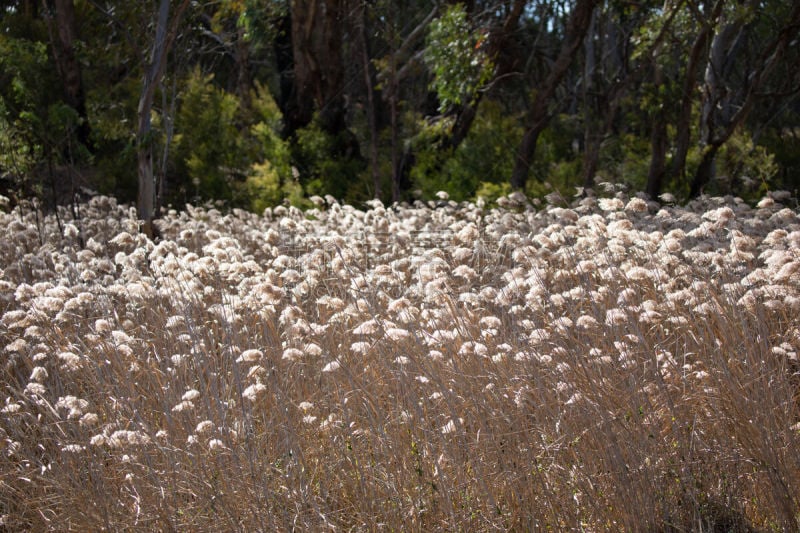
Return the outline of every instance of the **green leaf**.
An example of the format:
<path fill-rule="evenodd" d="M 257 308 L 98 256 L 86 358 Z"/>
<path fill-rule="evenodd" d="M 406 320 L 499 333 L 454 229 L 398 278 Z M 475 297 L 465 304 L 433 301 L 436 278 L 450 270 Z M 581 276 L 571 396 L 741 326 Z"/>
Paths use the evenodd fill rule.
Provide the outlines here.
<path fill-rule="evenodd" d="M 449 7 L 445 13 L 431 24 L 427 38 L 424 56 L 424 61 L 434 76 L 430 87 L 437 93 L 440 103 L 440 111 L 444 111 L 451 106 L 470 102 L 491 77 L 494 67 L 492 62 L 483 49 L 482 44 L 487 36 L 479 32 L 474 32 L 470 26 L 464 6 L 460 3 Z"/>

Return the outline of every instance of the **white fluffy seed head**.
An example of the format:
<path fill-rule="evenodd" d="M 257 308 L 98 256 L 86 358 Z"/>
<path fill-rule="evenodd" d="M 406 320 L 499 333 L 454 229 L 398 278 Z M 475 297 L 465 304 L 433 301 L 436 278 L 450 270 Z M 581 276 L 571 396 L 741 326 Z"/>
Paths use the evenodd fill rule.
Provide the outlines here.
<path fill-rule="evenodd" d="M 294 348 L 288 348 L 284 350 L 282 355 L 282 359 L 292 362 L 298 361 L 303 358 L 303 353 L 300 349 Z"/>
<path fill-rule="evenodd" d="M 341 365 L 340 365 L 339 361 L 335 360 L 328 363 L 322 368 L 322 372 L 329 373 L 329 372 L 333 372 L 338 369 L 339 369 Z"/>
<path fill-rule="evenodd" d="M 45 381 L 49 376 L 49 375 L 45 367 L 39 366 L 35 366 L 31 372 L 30 381 L 33 381 L 41 383 Z"/>
<path fill-rule="evenodd" d="M 265 394 L 266 390 L 266 386 L 261 383 L 256 383 L 249 386 L 243 391 L 242 396 L 247 400 L 254 403 L 258 401 L 259 398 Z"/>
<path fill-rule="evenodd" d="M 197 424 L 195 431 L 198 434 L 203 434 L 209 432 L 213 429 L 213 422 L 209 420 L 205 420 Z"/>
<path fill-rule="evenodd" d="M 263 356 L 263 352 L 259 350 L 255 349 L 249 349 L 242 352 L 236 361 L 242 363 L 240 362 L 252 363 L 259 362 Z"/>
<path fill-rule="evenodd" d="M 212 451 L 216 451 L 221 450 L 226 448 L 222 440 L 218 439 L 210 439 L 208 443 L 208 448 Z"/>
<path fill-rule="evenodd" d="M 196 399 L 200 396 L 200 392 L 195 389 L 189 389 L 183 394 L 182 399 L 184 401 L 191 401 Z"/>

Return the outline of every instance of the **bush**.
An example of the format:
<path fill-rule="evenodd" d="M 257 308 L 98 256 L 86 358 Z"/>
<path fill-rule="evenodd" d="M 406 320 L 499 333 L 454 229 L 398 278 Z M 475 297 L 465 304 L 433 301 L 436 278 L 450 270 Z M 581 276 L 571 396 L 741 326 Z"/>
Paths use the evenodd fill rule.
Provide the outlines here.
<path fill-rule="evenodd" d="M 192 71 L 186 83 L 186 92 L 182 97 L 177 120 L 178 131 L 174 139 L 174 152 L 177 168 L 177 185 L 187 187 L 189 182 L 193 184 L 197 195 L 203 198 L 230 200 L 234 197 L 235 181 L 242 181 L 247 173 L 253 154 L 248 152 L 246 137 L 240 134 L 246 125 L 240 114 L 240 104 L 238 98 L 213 85 L 213 75 L 205 75 L 197 68 Z"/>
<path fill-rule="evenodd" d="M 454 201 L 461 201 L 476 197 L 480 188 L 487 192 L 486 184 L 502 186 L 508 182 L 514 163 L 513 154 L 521 139 L 523 131 L 516 117 L 508 115 L 499 102 L 487 99 L 481 102 L 473 125 L 467 137 L 454 151 L 446 152 L 440 151 L 438 144 L 452 126 L 450 121 L 444 120 L 431 125 L 425 124 L 416 140 L 418 146 L 417 163 L 411 173 L 412 181 L 425 197 L 434 197 L 437 191 L 446 191 Z"/>
<path fill-rule="evenodd" d="M 348 129 L 333 135 L 327 132 L 320 126 L 317 116 L 309 125 L 297 131 L 294 148 L 294 160 L 297 164 L 300 175 L 300 182 L 309 195 L 320 195 L 329 194 L 339 199 L 354 203 L 369 199 L 368 194 L 371 184 L 364 170 L 365 162 L 361 156 L 358 141 Z"/>
<path fill-rule="evenodd" d="M 187 83 L 188 89 L 182 100 L 178 116 L 179 133 L 175 135 L 174 150 L 176 165 L 176 187 L 193 191 L 197 199 L 220 199 L 261 212 L 265 207 L 280 204 L 286 196 L 292 196 L 296 204 L 302 197 L 302 189 L 298 190 L 293 176 L 289 145 L 281 138 L 282 114 L 266 87 L 258 83 L 252 92 L 250 108 L 245 108 L 237 97 L 214 85 L 212 75 L 204 75 L 196 68 Z"/>

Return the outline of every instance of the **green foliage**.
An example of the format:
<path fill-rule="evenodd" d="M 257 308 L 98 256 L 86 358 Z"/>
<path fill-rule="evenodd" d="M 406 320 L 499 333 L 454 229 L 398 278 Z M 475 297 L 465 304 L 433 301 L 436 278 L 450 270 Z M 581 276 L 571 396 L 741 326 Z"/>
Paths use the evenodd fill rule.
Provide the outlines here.
<path fill-rule="evenodd" d="M 293 175 L 289 145 L 280 136 L 282 121 L 280 110 L 267 89 L 258 82 L 252 92 L 250 109 L 244 109 L 236 96 L 216 86 L 212 75 L 204 75 L 197 68 L 189 75 L 178 115 L 174 152 L 177 160 L 177 180 L 201 199 L 223 199 L 261 213 L 265 207 L 280 204 L 286 197 L 294 204 L 301 202 L 303 192 Z"/>
<path fill-rule="evenodd" d="M 573 157 L 556 161 L 551 164 L 548 174 L 548 179 L 544 182 L 548 185 L 545 187 L 538 187 L 534 182 L 533 187 L 529 192 L 530 196 L 535 197 L 542 197 L 550 193 L 554 189 L 559 192 L 566 198 L 570 197 L 571 193 L 574 193 L 576 187 L 580 185 L 582 176 L 581 173 L 582 162 L 579 156 L 573 156 Z"/>
<path fill-rule="evenodd" d="M 120 201 L 134 201 L 136 197 L 137 177 L 137 169 L 134 128 L 139 92 L 141 88 L 141 80 L 132 77 L 107 87 L 104 83 L 89 89 L 87 96 L 87 113 L 92 129 L 92 142 L 95 149 L 94 163 L 97 171 L 94 186 L 102 193 L 115 195 Z"/>
<path fill-rule="evenodd" d="M 0 178 L 12 178 L 17 181 L 28 174 L 41 156 L 39 146 L 34 143 L 25 142 L 25 132 L 20 130 L 18 121 L 13 121 L 9 115 L 4 99 L 0 96 Z"/>
<path fill-rule="evenodd" d="M 286 15 L 289 10 L 289 0 L 274 0 L 266 3 L 260 0 L 234 0 L 240 10 L 237 22 L 245 31 L 245 38 L 258 50 L 268 48 L 276 36 L 277 30 L 274 21 L 278 18 Z"/>
<path fill-rule="evenodd" d="M 330 194 L 337 198 L 350 202 L 357 202 L 369 199 L 367 192 L 369 188 L 363 159 L 357 157 L 358 143 L 349 131 L 345 130 L 337 135 L 333 135 L 325 131 L 320 125 L 317 116 L 309 125 L 297 131 L 294 148 L 294 158 L 301 176 L 301 182 L 309 195 L 317 195 Z"/>
<path fill-rule="evenodd" d="M 236 98 L 213 84 L 213 74 L 205 75 L 196 67 L 186 81 L 186 85 L 177 119 L 178 134 L 174 138 L 174 153 L 177 159 L 178 175 L 183 175 L 196 186 L 197 193 L 203 198 L 209 198 L 229 200 L 233 199 L 235 180 L 243 180 L 249 166 L 247 149 L 240 133 L 243 124 L 237 120 L 241 106 Z"/>
<path fill-rule="evenodd" d="M 761 138 L 759 144 L 770 153 L 774 154 L 774 160 L 779 168 L 778 174 L 772 180 L 774 188 L 793 191 L 797 196 L 800 185 L 800 128 L 785 127 L 769 133 Z"/>
<path fill-rule="evenodd" d="M 279 132 L 282 126 L 280 110 L 267 89 L 258 82 L 252 98 L 253 113 L 258 117 L 259 121 L 251 127 L 251 134 L 258 147 L 258 160 L 251 165 L 245 184 L 245 188 L 250 209 L 258 214 L 268 207 L 277 205 L 286 200 L 292 205 L 304 205 L 304 192 L 296 177 L 296 172 L 291 164 L 291 152 L 289 144 L 280 137 Z"/>
<path fill-rule="evenodd" d="M 570 198 L 574 193 L 576 187 L 582 185 L 582 176 L 581 171 L 582 161 L 579 155 L 572 150 L 572 141 L 567 142 L 567 136 L 568 132 L 563 123 L 559 123 L 540 140 L 541 150 L 537 150 L 537 157 L 532 168 L 532 174 L 536 176 L 543 176 L 538 179 L 528 181 L 525 192 L 528 197 L 534 199 L 541 199 L 555 192 L 560 194 L 564 198 Z"/>
<path fill-rule="evenodd" d="M 582 137 L 581 125 L 577 117 L 563 114 L 554 117 L 550 123 L 550 127 L 544 130 L 539 137 L 535 157 L 530 166 L 530 174 L 533 179 L 529 179 L 526 185 L 525 193 L 531 198 L 541 198 L 554 192 L 558 192 L 567 199 L 574 193 L 575 187 L 582 184 L 581 167 L 582 163 L 581 152 L 577 149 L 576 141 Z M 516 148 L 517 144 L 513 144 L 512 151 Z"/>
<path fill-rule="evenodd" d="M 4 37 L 0 37 L 0 68 L 2 68 L 3 88 L 4 99 L 12 106 L 17 115 L 25 112 L 29 112 L 42 104 L 40 91 L 37 91 L 37 74 L 43 74 L 47 62 L 46 49 L 42 43 L 36 43 Z"/>
<path fill-rule="evenodd" d="M 462 4 L 456 4 L 448 7 L 444 14 L 431 24 L 427 38 L 424 56 L 425 63 L 434 75 L 430 87 L 439 95 L 440 111 L 444 111 L 451 106 L 470 103 L 477 93 L 490 79 L 494 68 L 492 62 L 483 49 L 482 45 L 488 36 L 484 33 L 474 31 L 470 26 L 465 8 Z"/>
<path fill-rule="evenodd" d="M 76 141 L 75 134 L 82 121 L 77 111 L 63 102 L 58 101 L 48 106 L 47 111 L 46 129 L 43 134 L 48 145 L 52 147 L 54 153 L 60 154 L 65 163 L 74 164 L 91 159 L 91 155 L 86 147 Z"/>
<path fill-rule="evenodd" d="M 250 200 L 250 206 L 251 210 L 257 213 L 263 212 L 265 208 L 279 204 L 282 199 L 283 193 L 281 185 L 281 178 L 269 161 L 265 161 L 261 163 L 254 163 L 251 168 L 245 183 L 245 188 Z"/>
<path fill-rule="evenodd" d="M 638 18 L 640 22 L 635 26 L 631 39 L 631 60 L 636 62 L 643 61 L 646 65 L 652 53 L 654 60 L 664 67 L 675 62 L 680 57 L 670 53 L 657 53 L 659 48 L 663 48 L 663 38 L 660 46 L 658 39 L 663 37 L 665 26 L 669 25 L 669 30 L 674 39 L 691 38 L 697 22 L 694 14 L 683 6 L 681 1 L 669 0 L 665 2 L 653 2 L 648 9 L 646 5 L 640 6 L 632 16 Z"/>
<path fill-rule="evenodd" d="M 403 189 L 417 188 L 426 199 L 443 189 L 456 201 L 482 196 L 490 200 L 505 191 L 524 126 L 520 120 L 562 43 L 566 12 L 559 3 L 544 2 L 523 11 L 518 26 L 508 29 L 509 3 L 489 2 L 470 12 L 462 4 L 442 3 L 438 17 L 425 27 L 430 2 L 366 2 L 362 8 L 342 11 L 343 58 L 356 58 L 344 70 L 345 130 L 333 136 L 315 121 L 284 139 L 282 110 L 306 118 L 323 103 L 293 99 L 290 57 L 300 51 L 285 32 L 295 11 L 288 0 L 223 0 L 212 3 L 192 3 L 154 100 L 152 139 L 157 173 L 166 175 L 165 203 L 218 199 L 256 210 L 287 201 L 300 206 L 305 194 L 330 194 L 352 204 L 369 199 L 375 190 L 372 171 L 361 156 L 371 144 L 370 118 L 376 118 L 379 179 L 385 202 L 392 189 L 392 138 L 397 137 L 396 156 L 411 146 L 416 159 Z M 60 79 L 52 46 L 59 28 L 50 3 L 11 2 L 0 14 L 0 175 L 28 193 L 49 189 L 48 175 L 79 175 L 63 167 L 79 165 L 93 188 L 131 202 L 136 198 L 137 180 L 135 130 L 142 75 L 154 26 L 153 11 L 134 2 L 75 2 L 76 24 L 73 45 L 85 90 L 91 154 L 75 140 L 83 118 L 65 103 L 66 83 Z M 746 27 L 724 73 L 731 100 L 748 79 L 763 50 L 787 21 L 794 4 L 768 0 L 769 10 L 753 9 L 746 4 L 725 1 L 720 21 L 706 20 L 710 10 L 688 10 L 677 0 L 606 3 L 598 7 L 593 46 L 579 48 L 570 71 L 548 107 L 554 118 L 540 135 L 525 192 L 536 197 L 556 190 L 569 194 L 580 181 L 586 120 L 602 129 L 606 107 L 600 103 L 616 76 L 632 75 L 614 103 L 619 109 L 601 148 L 597 181 L 624 182 L 633 190 L 644 189 L 651 155 L 649 139 L 654 119 L 668 122 L 668 160 L 675 147 L 675 122 L 681 109 L 689 51 L 704 26 L 719 32 L 727 23 Z M 786 97 L 766 105 L 759 99 L 743 128 L 720 149 L 715 168 L 717 179 L 706 187 L 706 193 L 735 193 L 749 199 L 771 188 L 798 189 L 800 174 L 797 110 Z M 664 190 L 683 198 L 703 152 L 698 129 L 702 91 L 694 87 L 689 150 L 684 174 L 665 183 Z M 469 134 L 456 150 L 443 149 L 458 107 L 472 105 L 481 91 L 486 91 Z M 797 49 L 790 46 L 759 93 L 789 95 Z M 361 59 L 361 23 L 374 92 L 373 107 L 368 109 Z M 388 89 L 392 88 L 400 115 L 393 135 Z M 596 65 L 586 98 L 581 98 L 586 66 Z M 489 92 L 486 86 L 494 74 L 496 60 L 504 73 Z M 502 48 L 494 58 L 488 55 L 489 34 Z M 170 121 L 176 134 L 165 149 Z M 316 0 L 303 5 L 309 10 L 326 5 Z M 583 61 L 590 47 L 595 54 L 594 62 Z M 325 17 L 309 16 L 308 23 L 315 24 Z M 753 132 L 758 130 L 760 146 L 753 143 Z M 704 63 L 696 70 L 702 83 Z"/>
<path fill-rule="evenodd" d="M 600 181 L 611 183 L 623 183 L 635 190 L 643 190 L 646 185 L 650 165 L 651 155 L 649 139 L 631 132 L 625 132 L 610 138 L 606 141 L 597 174 Z"/>
<path fill-rule="evenodd" d="M 11 177 L 12 185 L 22 194 L 41 194 L 42 187 L 35 177 L 45 162 L 56 165 L 84 163 L 89 160 L 88 150 L 75 141 L 74 134 L 81 122 L 78 113 L 53 94 L 60 94 L 59 84 L 54 74 L 47 48 L 43 42 L 0 34 L 0 176 Z"/>
<path fill-rule="evenodd" d="M 746 199 L 755 201 L 760 198 L 768 191 L 774 188 L 772 181 L 780 171 L 774 155 L 764 146 L 756 145 L 751 136 L 745 129 L 739 129 L 721 148 L 716 161 L 717 165 L 717 180 L 708 191 L 713 194 L 716 188 L 720 193 L 729 194 L 735 193 Z"/>
<path fill-rule="evenodd" d="M 418 115 L 412 114 L 406 120 L 411 123 L 415 123 L 419 132 L 413 137 L 412 142 L 416 160 L 410 174 L 411 179 L 419 193 L 426 198 L 433 198 L 437 191 L 445 191 L 456 201 L 469 197 L 469 192 L 463 190 L 460 184 L 452 184 L 446 175 L 440 171 L 448 158 L 452 157 L 452 153 L 442 153 L 438 145 L 442 136 L 446 135 L 452 124 L 452 118 L 447 118 L 429 123 Z"/>
<path fill-rule="evenodd" d="M 475 200 L 481 199 L 490 204 L 494 204 L 498 198 L 509 195 L 512 191 L 511 187 L 509 182 L 498 183 L 494 182 L 481 182 L 478 187 L 475 193 Z"/>
<path fill-rule="evenodd" d="M 411 173 L 412 180 L 425 198 L 432 197 L 439 191 L 446 191 L 454 201 L 462 201 L 475 197 L 479 189 L 487 184 L 503 184 L 507 182 L 513 167 L 513 152 L 520 141 L 523 131 L 517 119 L 507 114 L 499 102 L 484 99 L 479 106 L 475 121 L 468 135 L 455 151 L 443 153 L 438 147 L 439 140 L 451 126 L 450 120 L 440 120 L 433 124 L 425 123 L 415 141 L 418 148 L 417 163 Z"/>

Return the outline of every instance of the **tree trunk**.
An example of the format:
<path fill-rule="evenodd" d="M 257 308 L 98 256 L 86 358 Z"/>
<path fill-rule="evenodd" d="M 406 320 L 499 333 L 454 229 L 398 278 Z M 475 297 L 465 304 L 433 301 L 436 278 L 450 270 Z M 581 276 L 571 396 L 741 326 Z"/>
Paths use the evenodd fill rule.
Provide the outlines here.
<path fill-rule="evenodd" d="M 606 82 L 613 80 L 603 91 L 595 90 L 593 99 L 584 98 L 585 103 L 584 107 L 587 118 L 585 126 L 583 168 L 583 190 L 593 189 L 603 140 L 614 125 L 623 98 L 628 92 L 629 87 L 642 83 L 646 66 L 653 62 L 653 57 L 665 46 L 664 42 L 670 34 L 670 29 L 675 18 L 683 10 L 683 6 L 679 3 L 672 7 L 655 38 L 639 56 L 641 63 L 630 65 L 632 51 L 628 37 L 635 28 L 620 28 L 613 16 L 608 15 L 604 23 L 596 30 L 595 37 L 587 38 L 586 51 L 587 58 L 591 57 L 592 43 L 595 39 L 605 46 L 596 54 L 593 62 L 588 59 L 584 77 L 596 86 L 602 86 L 603 82 L 591 77 L 595 60 L 599 62 L 605 74 L 601 79 Z M 662 141 L 657 136 L 650 141 L 659 141 L 654 144 L 659 147 Z M 666 143 L 666 130 L 658 132 Z M 591 120 L 592 115 L 597 115 L 596 120 Z"/>
<path fill-rule="evenodd" d="M 138 119 L 137 136 L 138 193 L 137 200 L 138 215 L 144 224 L 143 229 L 146 234 L 152 235 L 152 222 L 154 218 L 155 182 L 153 170 L 151 114 L 155 84 L 146 76 L 144 81 L 137 112 Z"/>
<path fill-rule="evenodd" d="M 246 29 L 241 25 L 237 25 L 236 34 L 236 41 L 234 47 L 234 56 L 237 68 L 237 94 L 244 109 L 249 110 L 252 105 L 251 91 L 252 85 L 252 79 L 250 69 L 250 46 L 246 39 Z"/>
<path fill-rule="evenodd" d="M 439 150 L 445 152 L 455 150 L 464 140 L 468 134 L 475 119 L 477 114 L 477 110 L 481 101 L 482 93 L 480 93 L 467 105 L 461 106 L 449 134 L 442 139 Z"/>
<path fill-rule="evenodd" d="M 689 196 L 692 198 L 699 196 L 703 191 L 704 186 L 710 182 L 713 178 L 715 173 L 716 159 L 716 155 L 721 145 L 714 144 L 706 146 L 703 156 L 691 183 Z"/>
<path fill-rule="evenodd" d="M 662 102 L 655 102 L 658 107 L 651 117 L 652 122 L 651 139 L 651 157 L 646 188 L 646 192 L 651 199 L 655 200 L 660 195 L 666 170 L 667 132 L 666 118 Z M 654 63 L 653 83 L 655 87 L 660 87 L 664 81 L 663 71 L 659 65 Z"/>
<path fill-rule="evenodd" d="M 711 144 L 715 135 L 717 119 L 723 124 L 728 122 L 732 95 L 730 89 L 725 83 L 725 74 L 732 59 L 734 42 L 738 37 L 740 30 L 744 25 L 744 20 L 737 19 L 725 24 L 719 32 L 714 35 L 704 76 L 703 99 L 701 110 L 701 138 L 704 143 Z"/>
<path fill-rule="evenodd" d="M 344 80 L 344 68 L 342 58 L 342 43 L 343 19 L 341 11 L 341 0 L 324 1 L 320 0 L 293 0 L 291 4 L 291 27 L 294 74 L 294 89 L 296 109 L 295 126 L 302 127 L 311 122 L 315 109 L 319 110 L 320 126 L 329 134 L 337 134 L 345 129 Z"/>
<path fill-rule="evenodd" d="M 166 177 L 170 150 L 174 137 L 174 125 L 176 113 L 177 101 L 177 81 L 173 79 L 172 87 L 169 94 L 162 82 L 160 89 L 162 96 L 162 121 L 164 132 L 164 141 L 161 155 L 161 159 L 155 179 L 156 180 L 155 201 L 155 209 L 158 210 L 163 204 L 166 188 Z"/>
<path fill-rule="evenodd" d="M 584 129 L 583 142 L 584 146 L 583 169 L 583 184 L 584 190 L 592 188 L 594 184 L 594 176 L 597 169 L 602 133 L 598 132 L 596 116 L 600 113 L 595 110 L 602 105 L 593 94 L 597 92 L 595 80 L 597 67 L 595 43 L 595 37 L 598 25 L 597 20 L 597 13 L 593 11 L 588 31 L 588 38 L 584 40 L 584 55 L 585 59 L 582 86 L 582 96 L 584 112 Z M 602 39 L 602 34 L 597 36 Z"/>
<path fill-rule="evenodd" d="M 530 171 L 530 166 L 534 158 L 539 135 L 547 125 L 551 117 L 550 112 L 548 108 L 557 88 L 567 72 L 585 36 L 592 18 L 592 13 L 599 0 L 577 0 L 570 14 L 566 29 L 565 38 L 558 56 L 553 64 L 547 77 L 536 93 L 527 120 L 529 126 L 524 135 L 519 148 L 515 156 L 515 162 L 511 178 L 511 187 L 516 190 L 524 190 Z"/>
<path fill-rule="evenodd" d="M 294 99 L 296 127 L 301 128 L 309 124 L 313 116 L 315 102 L 322 99 L 318 89 L 319 69 L 311 40 L 316 26 L 315 19 L 318 1 L 314 0 L 292 0 L 291 5 L 291 27 L 294 82 Z"/>
<path fill-rule="evenodd" d="M 584 141 L 584 150 L 582 168 L 583 177 L 582 182 L 582 186 L 585 192 L 595 187 L 595 177 L 599 163 L 600 149 L 602 142 L 602 135 L 598 135 L 594 130 L 587 125 Z"/>
<path fill-rule="evenodd" d="M 676 132 L 674 154 L 669 171 L 672 178 L 680 181 L 684 178 L 686 161 L 690 144 L 692 106 L 695 96 L 695 89 L 697 85 L 697 75 L 700 68 L 700 63 L 703 59 L 702 53 L 706 48 L 712 27 L 711 23 L 705 23 L 695 40 L 689 54 L 682 86 L 682 94 L 676 126 Z M 711 20 L 715 20 L 719 15 L 725 0 L 718 0 L 712 10 Z"/>
<path fill-rule="evenodd" d="M 137 109 L 137 136 L 138 190 L 137 205 L 139 218 L 143 221 L 143 231 L 150 236 L 154 236 L 155 230 L 152 223 L 155 217 L 155 204 L 156 188 L 153 169 L 153 147 L 151 115 L 156 90 L 166 66 L 167 55 L 177 35 L 177 31 L 184 12 L 189 4 L 190 0 L 182 0 L 170 22 L 169 15 L 169 0 L 160 0 L 156 24 L 156 32 L 152 47 L 150 64 L 144 66 L 143 82 Z"/>
<path fill-rule="evenodd" d="M 510 183 L 513 190 L 524 190 L 528 179 L 530 168 L 530 163 L 533 159 L 538 141 L 538 137 L 546 125 L 546 121 L 540 121 L 537 126 L 529 128 L 525 132 L 516 156 L 515 162 Z"/>
<path fill-rule="evenodd" d="M 374 83 L 372 74 L 366 35 L 366 4 L 362 4 L 358 30 L 359 43 L 361 55 L 361 59 L 367 100 L 365 108 L 369 130 L 369 141 L 370 165 L 373 187 L 373 197 L 379 199 L 382 195 L 379 164 L 379 148 L 378 144 L 379 140 L 375 106 L 376 102 L 374 95 Z"/>
<path fill-rule="evenodd" d="M 321 64 L 321 78 L 320 82 L 322 98 L 318 103 L 320 110 L 320 122 L 323 129 L 332 134 L 337 134 L 347 129 L 345 99 L 346 89 L 344 84 L 345 76 L 345 71 L 342 53 L 344 17 L 343 12 L 342 0 L 327 0 L 322 2 L 323 7 L 323 30 L 322 41 L 318 52 Z"/>
<path fill-rule="evenodd" d="M 400 164 L 402 160 L 399 153 L 398 111 L 397 106 L 397 96 L 393 94 L 390 98 L 391 136 L 391 150 L 392 178 L 392 203 L 400 202 L 401 190 L 401 182 L 404 171 Z"/>
<path fill-rule="evenodd" d="M 394 54 L 390 59 L 390 87 L 389 96 L 391 139 L 390 149 L 391 153 L 392 179 L 392 203 L 399 202 L 401 190 L 400 184 L 403 173 L 403 170 L 400 165 L 399 145 L 398 101 L 399 84 L 397 78 L 397 67 Z"/>
<path fill-rule="evenodd" d="M 491 90 L 496 89 L 499 80 L 501 82 L 520 69 L 523 59 L 518 40 L 519 21 L 528 3 L 527 0 L 515 0 L 501 26 L 496 29 L 492 28 L 488 37 L 487 55 L 491 58 L 495 65 L 495 79 L 491 84 Z"/>
<path fill-rule="evenodd" d="M 652 152 L 647 181 L 646 192 L 651 199 L 657 199 L 661 191 L 666 171 L 667 133 L 666 116 L 665 118 L 663 112 L 658 112 L 652 125 L 651 138 L 651 152 Z"/>
<path fill-rule="evenodd" d="M 80 65 L 76 56 L 73 44 L 77 37 L 76 33 L 74 5 L 73 0 L 54 0 L 54 9 L 57 33 L 57 39 L 51 34 L 52 47 L 56 68 L 63 85 L 65 102 L 78 113 L 80 120 L 76 131 L 78 141 L 86 147 L 90 147 L 90 137 L 91 131 L 87 113 L 85 93 Z"/>
<path fill-rule="evenodd" d="M 294 65 L 292 41 L 292 16 L 289 12 L 273 22 L 276 27 L 276 36 L 273 47 L 279 78 L 279 88 L 278 105 L 283 116 L 283 136 L 287 138 L 292 137 L 296 130 L 304 126 L 297 104 L 296 87 L 294 72 Z"/>
<path fill-rule="evenodd" d="M 428 26 L 438 12 L 438 5 L 435 5 L 429 13 L 408 35 L 400 46 L 393 49 L 387 62 L 395 65 L 394 77 L 400 82 L 412 71 L 411 67 L 417 64 L 423 55 L 418 52 L 412 54 L 412 51 L 419 41 L 423 39 Z M 396 6 L 390 2 L 390 14 L 388 18 L 389 30 L 391 33 L 390 42 L 398 38 L 396 34 L 396 29 L 393 25 L 396 17 L 393 10 Z M 377 78 L 378 83 L 390 85 L 387 75 L 393 74 L 386 69 L 378 73 Z M 388 100 L 390 94 L 384 93 L 384 97 Z"/>
<path fill-rule="evenodd" d="M 515 0 L 501 26 L 490 29 L 488 40 L 488 56 L 496 60 L 495 82 L 492 82 L 490 90 L 497 88 L 496 81 L 508 74 L 515 68 L 517 58 L 512 58 L 508 53 L 509 48 L 513 48 L 512 39 L 526 4 L 526 0 Z M 437 161 L 438 168 L 450 154 L 459 147 L 468 135 L 477 116 L 478 107 L 486 91 L 481 91 L 467 104 L 454 107 L 449 113 L 456 116 L 453 125 L 447 133 L 438 138 L 437 149 L 442 155 Z M 403 155 L 396 158 L 396 168 L 394 180 L 397 184 L 398 193 L 409 188 L 411 184 L 409 178 L 410 172 L 416 159 L 413 149 L 409 146 L 404 150 Z M 413 42 L 418 36 L 435 12 L 435 8 L 406 40 L 401 48 L 407 48 L 409 42 Z M 402 70 L 407 68 L 410 63 L 406 63 L 400 72 L 395 71 L 392 75 L 398 85 L 404 76 Z M 405 55 L 396 51 L 390 59 Z"/>

